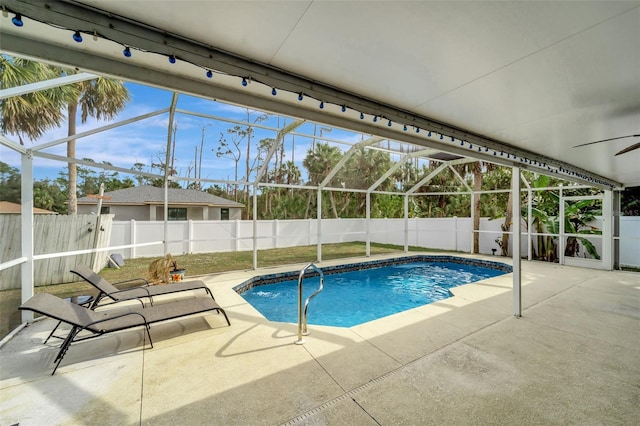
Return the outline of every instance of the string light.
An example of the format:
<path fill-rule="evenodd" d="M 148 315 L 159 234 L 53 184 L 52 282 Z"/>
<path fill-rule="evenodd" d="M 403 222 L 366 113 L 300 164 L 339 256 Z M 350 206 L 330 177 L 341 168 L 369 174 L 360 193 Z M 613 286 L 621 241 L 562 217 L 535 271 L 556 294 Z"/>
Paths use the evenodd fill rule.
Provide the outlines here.
<path fill-rule="evenodd" d="M 585 174 L 562 167 L 554 168 L 543 162 L 539 162 L 536 160 L 520 157 L 520 163 L 533 165 L 542 169 L 546 168 L 549 173 L 560 173 L 582 179 L 589 182 L 593 182 L 611 188 L 616 188 L 611 183 L 589 176 Z M 11 20 L 14 25 L 21 28 L 24 24 L 21 13 L 16 13 Z M 80 43 L 84 41 L 81 32 L 76 30 L 71 30 L 73 33 L 72 37 L 75 42 Z M 126 45 L 122 45 L 123 48 L 122 53 L 124 57 L 129 58 L 133 56 L 130 47 Z M 213 70 L 192 63 L 192 65 L 203 69 L 207 78 L 213 78 Z M 172 65 L 178 61 L 175 55 L 164 55 Z M 251 77 L 242 77 L 241 85 L 245 87 L 251 82 Z M 94 31 L 86 33 L 92 35 L 94 41 L 98 41 L 98 37 L 105 38 Z M 7 19 L 10 12 L 3 6 L 1 6 L 2 14 Z M 482 152 L 483 147 L 485 152 L 489 152 L 489 147 L 485 146 L 477 146 L 478 152 Z M 377 124 L 378 118 L 387 119 L 383 116 L 373 115 L 373 122 Z M 348 106 L 345 104 L 340 104 L 341 112 L 346 112 Z M 517 155 L 507 153 L 507 158 L 517 160 Z M 298 101 L 304 100 L 304 96 L 301 91 L 298 95 Z M 277 96 L 277 87 L 272 87 L 272 95 Z M 387 126 L 392 128 L 393 122 L 388 118 Z M 404 131 L 408 130 L 408 124 L 401 124 Z M 365 119 L 365 114 L 360 111 L 360 119 Z M 324 109 L 324 102 L 320 101 L 319 108 Z M 414 126 L 416 133 L 420 133 L 420 127 Z M 454 136 L 450 136 L 452 143 L 458 140 Z M 497 156 L 498 150 L 492 150 L 493 156 Z M 432 137 L 432 131 L 428 130 L 427 137 Z M 459 141 L 462 147 L 468 142 L 464 141 Z M 500 157 L 504 156 L 505 152 L 500 150 Z M 444 140 L 444 135 L 440 133 L 440 140 Z M 469 142 L 469 149 L 473 149 L 473 144 Z"/>
<path fill-rule="evenodd" d="M 12 23 L 16 26 L 18 27 L 22 27 L 24 25 L 21 14 L 16 14 L 12 19 Z"/>

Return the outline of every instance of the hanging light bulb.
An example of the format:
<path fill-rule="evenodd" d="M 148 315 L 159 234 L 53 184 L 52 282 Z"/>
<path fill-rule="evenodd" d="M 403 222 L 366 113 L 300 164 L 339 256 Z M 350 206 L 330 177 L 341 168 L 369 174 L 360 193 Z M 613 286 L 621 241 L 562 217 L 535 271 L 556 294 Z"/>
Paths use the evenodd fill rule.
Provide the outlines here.
<path fill-rule="evenodd" d="M 440 134 L 440 140 L 443 140 L 443 136 L 444 135 Z"/>
<path fill-rule="evenodd" d="M 387 125 L 389 126 L 387 127 L 391 127 L 392 125 L 392 124 L 391 120 L 389 120 Z"/>
<path fill-rule="evenodd" d="M 464 146 L 465 141 L 464 143 L 464 141 L 460 141 L 460 145 L 463 146 Z"/>
<path fill-rule="evenodd" d="M 246 78 L 242 78 L 242 86 L 246 87 L 248 84 L 248 82 Z"/>
<path fill-rule="evenodd" d="M 18 27 L 22 27 L 24 25 L 21 14 L 16 14 L 12 19 L 12 23 L 16 26 Z"/>
<path fill-rule="evenodd" d="M 83 39 L 79 31 L 75 31 L 72 38 L 73 38 L 73 40 L 79 43 L 80 43 L 84 40 Z"/>
<path fill-rule="evenodd" d="M 206 77 L 208 78 L 212 78 L 213 76 L 213 72 L 211 70 L 207 70 L 206 73 Z"/>
<path fill-rule="evenodd" d="M 418 127 L 416 127 L 416 133 L 420 133 L 420 128 Z"/>
<path fill-rule="evenodd" d="M 129 58 L 133 55 L 132 54 L 129 47 L 127 46 L 126 45 L 123 51 L 123 56 Z"/>
<path fill-rule="evenodd" d="M 322 109 L 324 108 L 324 104 L 322 100 L 319 105 L 319 108 Z"/>
<path fill-rule="evenodd" d="M 361 121 L 363 118 L 364 120 L 364 115 L 361 111 L 360 116 Z"/>
<path fill-rule="evenodd" d="M 298 100 L 301 101 L 303 100 L 303 95 L 301 91 L 298 96 Z"/>
<path fill-rule="evenodd" d="M 274 96 L 278 95 L 277 94 L 276 88 L 272 88 L 271 94 Z"/>
<path fill-rule="evenodd" d="M 373 118 L 373 122 L 377 122 L 378 118 L 379 117 L 375 116 Z"/>
<path fill-rule="evenodd" d="M 451 142 L 454 142 L 455 140 L 455 139 L 452 135 L 451 137 Z"/>
<path fill-rule="evenodd" d="M 347 106 L 343 105 L 341 106 L 341 110 L 343 113 L 346 112 L 346 107 Z"/>
<path fill-rule="evenodd" d="M 169 56 L 168 60 L 171 64 L 175 64 L 176 62 L 176 57 L 174 55 L 170 55 L 172 56 Z"/>
<path fill-rule="evenodd" d="M 473 149 L 473 146 L 470 142 L 469 147 L 469 149 Z"/>
<path fill-rule="evenodd" d="M 404 131 L 407 131 L 407 125 L 404 125 L 403 128 Z"/>
<path fill-rule="evenodd" d="M 430 137 L 432 136 L 432 132 L 430 131 L 429 131 L 427 136 Z"/>

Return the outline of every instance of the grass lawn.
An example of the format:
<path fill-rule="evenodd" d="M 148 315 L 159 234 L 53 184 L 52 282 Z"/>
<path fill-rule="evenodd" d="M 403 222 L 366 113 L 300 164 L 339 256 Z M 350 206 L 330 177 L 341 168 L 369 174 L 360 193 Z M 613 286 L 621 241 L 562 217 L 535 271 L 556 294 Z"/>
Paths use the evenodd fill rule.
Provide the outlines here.
<path fill-rule="evenodd" d="M 179 267 L 187 270 L 187 278 L 202 275 L 225 272 L 252 269 L 253 261 L 253 252 L 229 252 L 225 253 L 190 254 L 173 257 Z M 317 260 L 317 245 L 309 246 L 264 250 L 258 252 L 258 267 L 265 267 L 310 262 Z M 21 323 L 21 312 L 17 309 L 21 302 L 21 293 L 20 289 L 0 291 L 0 339 Z M 147 275 L 149 264 L 156 258 L 125 259 L 125 266 L 119 269 L 105 268 L 99 273 L 102 277 L 113 283 Z M 365 256 L 366 250 L 365 242 L 354 242 L 353 243 L 327 244 L 322 246 L 322 254 L 323 260 Z M 35 287 L 35 291 L 49 293 L 64 298 L 80 295 L 93 295 L 97 294 L 93 287 L 83 282 L 68 283 Z M 404 248 L 400 246 L 371 243 L 370 251 L 372 255 L 386 253 L 401 252 Z M 409 247 L 410 251 L 427 251 L 427 249 L 416 247 Z M 124 284 L 118 288 L 125 288 Z"/>

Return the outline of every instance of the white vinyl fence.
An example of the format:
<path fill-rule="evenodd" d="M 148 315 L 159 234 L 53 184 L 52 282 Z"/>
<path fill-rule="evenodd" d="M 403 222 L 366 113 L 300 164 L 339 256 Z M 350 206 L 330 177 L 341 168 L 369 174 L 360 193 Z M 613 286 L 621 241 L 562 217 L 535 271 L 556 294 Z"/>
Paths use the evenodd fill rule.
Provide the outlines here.
<path fill-rule="evenodd" d="M 190 253 L 209 253 L 253 250 L 253 221 L 177 221 L 168 223 L 168 251 L 174 255 Z M 412 246 L 467 252 L 471 250 L 471 218 L 408 219 L 408 244 Z M 125 258 L 160 257 L 164 255 L 163 239 L 164 221 L 133 221 L 114 221 L 111 234 L 111 246 L 137 245 L 156 242 L 156 244 L 114 250 Z M 313 245 L 318 244 L 318 221 L 314 219 L 302 220 L 280 220 L 256 221 L 256 242 L 258 250 Z M 331 243 L 367 241 L 367 221 L 363 219 L 323 219 L 321 223 L 322 243 Z M 640 267 L 640 217 L 621 217 L 621 254 L 620 263 L 625 266 Z M 372 219 L 369 226 L 371 242 L 393 244 L 403 246 L 405 241 L 405 219 Z M 491 220 L 483 218 L 480 223 L 480 253 L 491 255 L 494 248 L 499 255 L 501 249 L 494 240 L 501 238 L 503 219 Z M 522 253 L 527 253 L 527 237 L 522 235 Z"/>
<path fill-rule="evenodd" d="M 168 222 L 168 251 L 173 254 L 196 253 L 209 253 L 235 251 L 249 251 L 253 249 L 253 221 L 184 221 Z M 467 218 L 448 218 L 444 219 L 408 219 L 408 245 L 458 251 L 470 251 L 471 243 L 471 220 Z M 257 249 L 265 249 L 313 245 L 318 243 L 318 222 L 315 218 L 307 220 L 279 220 L 257 221 Z M 164 222 L 116 221 L 113 225 L 111 245 L 116 246 L 147 243 L 162 240 L 164 229 Z M 367 221 L 363 219 L 323 219 L 321 225 L 322 243 L 335 243 L 361 241 L 367 241 Z M 404 245 L 405 225 L 404 219 L 371 219 L 370 224 L 371 242 Z M 494 240 L 502 235 L 500 227 L 504 220 L 481 219 L 480 249 L 482 253 L 491 254 L 494 248 L 499 252 L 499 248 Z M 163 244 L 129 248 L 118 251 L 126 258 L 163 256 Z"/>

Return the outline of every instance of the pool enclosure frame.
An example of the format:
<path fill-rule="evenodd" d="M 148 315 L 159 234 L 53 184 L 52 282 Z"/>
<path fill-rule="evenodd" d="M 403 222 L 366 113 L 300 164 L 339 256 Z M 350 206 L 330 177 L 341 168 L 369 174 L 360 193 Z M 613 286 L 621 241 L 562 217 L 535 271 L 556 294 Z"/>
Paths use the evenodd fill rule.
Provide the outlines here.
<path fill-rule="evenodd" d="M 357 191 L 366 193 L 366 257 L 370 256 L 371 230 L 371 194 L 401 195 L 404 199 L 404 251 L 408 253 L 409 217 L 409 197 L 443 194 L 439 192 L 418 193 L 417 191 L 445 170 L 451 170 L 465 192 L 458 192 L 454 194 L 469 196 L 473 199 L 475 194 L 505 192 L 510 190 L 474 191 L 453 167 L 455 165 L 479 161 L 471 157 L 458 157 L 448 161 L 429 157 L 442 151 L 433 148 L 417 146 L 413 151 L 409 149 L 375 182 L 365 190 L 330 187 L 330 182 L 358 149 L 385 149 L 375 145 L 388 139 L 377 136 L 370 136 L 351 145 L 344 153 L 340 160 L 317 186 L 262 183 L 270 160 L 283 143 L 285 135 L 293 132 L 307 120 L 296 119 L 279 129 L 261 126 L 269 130 L 277 132 L 276 143 L 272 144 L 264 162 L 252 181 L 231 181 L 216 179 L 176 178 L 182 180 L 250 186 L 253 199 L 253 269 L 258 267 L 257 197 L 259 188 L 276 186 L 288 188 L 314 190 L 317 197 L 317 261 L 322 261 L 322 195 L 324 191 Z M 19 145 L 4 136 L 0 139 L 1 144 L 20 153 L 22 160 L 22 200 L 33 200 L 33 158 L 38 157 L 63 162 L 73 162 L 87 166 L 154 178 L 162 178 L 165 184 L 164 223 L 164 238 L 155 244 L 164 244 L 164 252 L 168 254 L 168 208 L 167 191 L 170 181 L 167 167 L 164 175 L 135 171 L 128 169 L 50 154 L 42 150 L 64 143 L 73 138 L 77 140 L 142 120 L 168 113 L 171 119 L 177 113 L 197 116 L 205 119 L 226 121 L 241 125 L 250 125 L 246 122 L 194 112 L 177 108 L 178 94 L 174 92 L 169 107 L 124 120 L 116 121 L 76 135 L 42 143 L 29 149 Z M 21 265 L 23 274 L 22 285 L 22 300 L 28 300 L 33 295 L 33 261 L 47 257 L 75 255 L 80 252 L 54 253 L 34 256 L 33 247 L 33 224 L 32 203 L 26 202 L 22 204 L 22 241 L 32 244 L 23 244 L 21 257 L 2 264 L 1 269 Z M 405 192 L 380 191 L 376 189 L 406 162 L 417 158 L 441 164 Z M 521 316 L 521 295 L 520 291 L 522 254 L 520 240 L 522 233 L 520 211 L 520 197 L 512 197 L 513 228 L 500 234 L 511 234 L 514 290 L 514 315 Z M 2 90 L 0 98 L 8 97 L 94 78 L 93 74 L 83 73 L 36 84 Z M 531 259 L 531 237 L 539 234 L 532 233 L 531 199 L 533 190 L 558 189 L 562 195 L 562 188 L 533 188 L 522 175 L 520 167 L 512 167 L 511 189 L 518 194 L 523 190 L 520 183 L 524 182 L 529 199 L 528 230 L 526 234 L 529 243 L 527 257 Z M 603 238 L 603 259 L 600 268 L 613 269 L 613 247 L 612 229 L 606 228 Z M 604 211 L 612 212 L 614 192 L 606 188 L 603 196 L 595 196 L 603 201 Z M 172 128 L 169 124 L 167 131 L 167 145 L 171 143 Z M 113 247 L 103 249 L 85 250 L 81 252 L 112 251 Z M 566 235 L 562 228 L 558 238 L 562 245 Z M 565 263 L 563 248 L 559 249 L 561 265 Z M 474 216 L 475 202 L 470 203 L 470 217 Z M 477 233 L 484 231 L 472 230 L 470 240 Z M 319 140 L 330 140 L 321 136 L 313 137 Z M 582 188 L 586 186 L 570 186 L 569 189 Z M 399 156 L 399 151 L 386 150 Z M 564 203 L 560 201 L 561 217 Z M 612 220 L 605 220 L 604 224 L 611 224 Z"/>
<path fill-rule="evenodd" d="M 566 163 L 471 132 L 465 129 L 422 117 L 376 101 L 258 63 L 242 59 L 221 51 L 211 52 L 211 48 L 116 17 L 105 20 L 102 15 L 69 3 L 55 3 L 49 8 L 39 7 L 38 2 L 8 0 L 7 4 L 14 8 L 27 8 L 30 17 L 41 22 L 56 22 L 63 29 L 81 28 L 84 23 L 92 22 L 98 32 L 108 40 L 133 46 L 144 51 L 167 55 L 178 48 L 185 63 L 222 72 L 222 79 L 248 79 L 253 82 L 250 91 L 188 78 L 183 75 L 172 75 L 126 62 L 118 62 L 80 50 L 71 52 L 64 46 L 44 43 L 8 32 L 2 34 L 4 51 L 9 54 L 37 58 L 44 61 L 73 66 L 80 65 L 101 74 L 164 88 L 175 93 L 184 93 L 208 99 L 217 99 L 298 119 L 293 124 L 280 130 L 279 139 L 306 120 L 371 135 L 371 139 L 361 142 L 361 147 L 375 144 L 377 137 L 419 147 L 419 151 L 407 154 L 407 158 L 438 152 L 447 152 L 464 158 L 460 162 L 484 161 L 512 168 L 512 192 L 521 193 L 521 169 L 526 169 L 603 189 L 603 218 L 609 231 L 603 238 L 603 250 L 607 253 L 605 269 L 612 269 L 614 260 L 613 243 L 619 200 L 620 183 Z M 177 95 L 173 96 L 172 104 L 166 109 L 101 127 L 92 131 L 26 148 L 1 135 L 0 143 L 21 154 L 22 227 L 22 257 L 0 264 L 0 269 L 18 266 L 22 267 L 22 300 L 26 300 L 33 295 L 33 270 L 35 257 L 33 247 L 33 157 L 38 157 L 162 179 L 165 184 L 165 252 L 167 244 L 167 190 L 170 177 L 166 166 L 164 176 L 147 173 L 135 173 L 130 170 L 44 153 L 43 149 L 163 113 L 175 114 L 181 112 L 177 108 Z M 513 261 L 514 316 L 521 316 L 521 249 L 519 244 L 521 236 L 520 197 L 513 197 L 512 257 Z M 3 89 L 0 94 L 3 98 L 95 77 L 90 74 L 83 73 L 19 88 Z M 259 182 L 266 170 L 263 166 L 253 182 L 233 182 L 252 186 L 254 231 L 253 267 L 257 267 L 257 187 L 272 185 Z M 440 168 L 404 194 L 404 206 L 405 224 L 408 220 L 408 198 L 442 170 L 450 168 L 454 163 L 443 161 Z M 293 187 L 317 190 L 318 219 L 321 219 L 322 191 L 353 190 L 328 187 L 330 176 L 316 187 Z M 388 193 L 375 190 L 383 181 L 379 180 L 366 190 L 366 219 L 369 232 L 371 194 Z M 322 230 L 319 221 L 318 232 L 318 261 L 322 260 L 321 242 Z M 268 153 L 264 164 L 268 164 L 276 149 L 275 143 Z M 277 98 L 270 95 L 277 88 L 288 93 Z M 358 120 L 357 113 L 381 120 Z M 327 107 L 320 110 L 315 105 L 319 99 Z M 367 237 L 366 256 L 370 255 L 370 238 Z M 22 321 L 31 320 L 30 314 L 25 312 Z M 472 196 L 477 193 L 467 186 L 467 194 Z M 204 182 L 219 183 L 219 180 L 200 179 Z M 306 99 L 298 104 L 298 93 Z M 507 157 L 497 156 L 497 152 L 508 153 Z M 463 186 L 467 184 L 462 177 L 457 176 Z M 344 163 L 336 165 L 334 175 Z M 409 228 L 405 225 L 405 242 Z M 471 202 L 471 218 L 475 206 Z M 172 134 L 169 126 L 168 142 Z M 344 105 L 350 106 L 345 114 Z M 394 171 L 387 170 L 387 177 Z"/>

